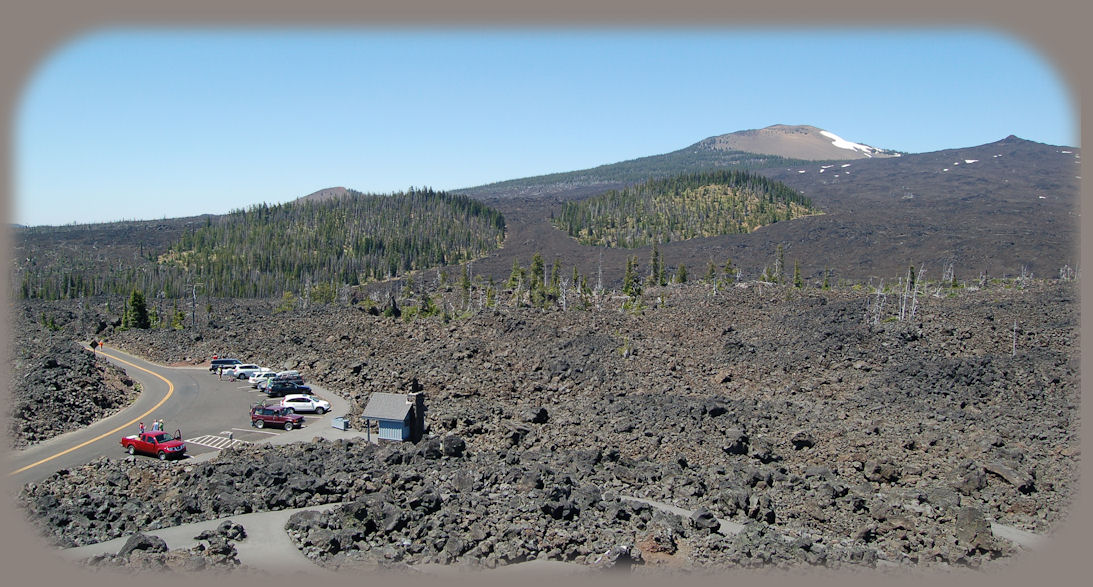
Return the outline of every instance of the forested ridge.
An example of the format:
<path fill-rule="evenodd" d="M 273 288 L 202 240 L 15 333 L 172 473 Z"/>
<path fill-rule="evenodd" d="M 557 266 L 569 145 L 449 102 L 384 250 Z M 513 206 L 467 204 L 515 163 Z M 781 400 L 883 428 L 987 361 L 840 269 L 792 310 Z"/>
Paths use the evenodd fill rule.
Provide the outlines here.
<path fill-rule="evenodd" d="M 272 297 L 287 292 L 303 293 L 312 288 L 332 293 L 340 288 L 402 275 L 406 272 L 478 258 L 501 245 L 505 231 L 505 219 L 498 211 L 471 199 L 425 188 L 391 195 L 368 195 L 350 190 L 346 197 L 315 201 L 302 200 L 276 205 L 260 204 L 192 224 L 169 247 L 144 251 L 131 263 L 97 263 L 102 253 L 94 249 L 71 249 L 66 256 L 24 258 L 16 292 L 19 298 L 59 299 L 104 294 L 126 295 L 137 288 L 154 297 L 177 298 L 199 283 L 202 294 L 219 297 Z"/>
<path fill-rule="evenodd" d="M 817 164 L 822 162 L 800 160 L 750 152 L 713 149 L 701 143 L 666 154 L 643 157 L 583 170 L 550 174 L 505 181 L 453 191 L 479 197 L 504 197 L 537 187 L 588 185 L 611 183 L 633 184 L 649 180 L 671 177 L 683 173 L 695 173 L 723 169 L 746 171 Z"/>
<path fill-rule="evenodd" d="M 621 190 L 612 190 L 590 198 L 564 204 L 561 213 L 552 219 L 553 224 L 583 244 L 589 245 L 632 248 L 702 237 L 750 232 L 761 226 L 816 213 L 809 199 L 786 185 L 752 173 L 732 170 L 723 170 L 679 175 L 665 179 L 656 179 Z"/>

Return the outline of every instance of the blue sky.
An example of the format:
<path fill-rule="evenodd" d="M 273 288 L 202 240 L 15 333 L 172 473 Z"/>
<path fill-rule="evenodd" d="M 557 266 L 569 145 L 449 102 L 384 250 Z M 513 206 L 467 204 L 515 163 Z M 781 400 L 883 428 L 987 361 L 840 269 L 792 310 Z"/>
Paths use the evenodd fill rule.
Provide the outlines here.
<path fill-rule="evenodd" d="M 392 193 L 417 185 L 446 190 L 523 177 L 584 168 L 677 150 L 711 136 L 777 124 L 810 124 L 852 141 L 911 153 L 972 146 L 1014 135 L 1049 144 L 1078 146 L 1077 100 L 1052 64 L 1024 41 L 996 31 L 974 29 L 804 29 L 644 28 L 640 29 L 390 28 L 370 29 L 108 29 L 74 39 L 45 56 L 27 82 L 14 114 L 14 222 L 33 226 L 224 213 L 261 202 L 282 203 L 322 188 L 343 186 L 371 193 Z"/>

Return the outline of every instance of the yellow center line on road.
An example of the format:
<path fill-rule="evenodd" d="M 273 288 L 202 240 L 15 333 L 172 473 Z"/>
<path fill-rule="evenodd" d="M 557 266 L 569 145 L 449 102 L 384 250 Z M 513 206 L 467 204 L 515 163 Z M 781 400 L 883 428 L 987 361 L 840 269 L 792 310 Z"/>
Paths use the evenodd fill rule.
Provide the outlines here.
<path fill-rule="evenodd" d="M 98 353 L 115 360 L 150 374 L 164 381 L 168 386 L 167 394 L 154 406 L 144 413 L 136 417 L 130 421 L 119 426 L 94 438 L 13 471 L 8 476 L 15 475 L 93 443 L 122 430 L 137 423 L 160 407 L 172 396 L 174 389 L 173 384 L 163 376 L 113 355 L 108 354 L 102 350 Z"/>

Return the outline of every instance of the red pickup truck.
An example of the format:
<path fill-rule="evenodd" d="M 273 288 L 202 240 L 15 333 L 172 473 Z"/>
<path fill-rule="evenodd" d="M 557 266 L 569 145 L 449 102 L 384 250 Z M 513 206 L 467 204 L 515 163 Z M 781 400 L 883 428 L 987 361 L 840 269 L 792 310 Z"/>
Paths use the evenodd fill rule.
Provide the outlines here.
<path fill-rule="evenodd" d="M 162 431 L 147 431 L 136 435 L 127 436 L 121 439 L 121 444 L 131 456 L 138 452 L 157 456 L 161 460 L 174 457 L 179 459 L 185 454 L 186 448 L 185 444 L 182 440 Z"/>

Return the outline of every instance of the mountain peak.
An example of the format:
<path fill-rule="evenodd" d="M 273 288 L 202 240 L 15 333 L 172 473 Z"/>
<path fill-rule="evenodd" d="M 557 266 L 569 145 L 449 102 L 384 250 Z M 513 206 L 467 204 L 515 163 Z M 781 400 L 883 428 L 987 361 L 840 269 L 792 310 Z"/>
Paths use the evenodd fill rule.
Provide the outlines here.
<path fill-rule="evenodd" d="M 750 129 L 713 137 L 700 142 L 697 146 L 710 149 L 741 151 L 798 159 L 813 160 L 835 160 L 898 156 L 892 152 L 862 144 L 849 141 L 831 132 L 813 126 L 776 124 L 760 129 Z"/>
<path fill-rule="evenodd" d="M 341 186 L 321 189 L 297 199 L 301 201 L 322 201 L 328 199 L 346 196 L 349 191 L 344 187 L 339 187 Z"/>

